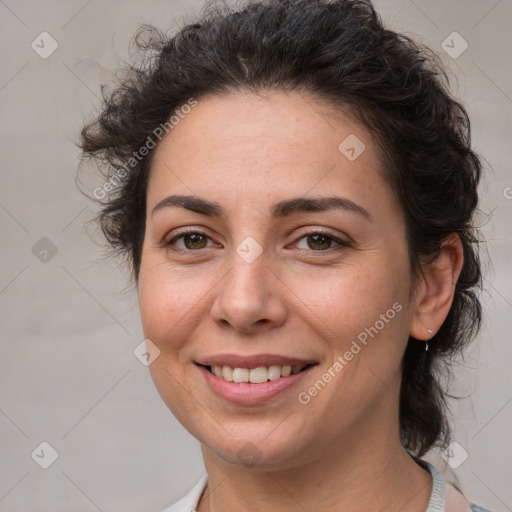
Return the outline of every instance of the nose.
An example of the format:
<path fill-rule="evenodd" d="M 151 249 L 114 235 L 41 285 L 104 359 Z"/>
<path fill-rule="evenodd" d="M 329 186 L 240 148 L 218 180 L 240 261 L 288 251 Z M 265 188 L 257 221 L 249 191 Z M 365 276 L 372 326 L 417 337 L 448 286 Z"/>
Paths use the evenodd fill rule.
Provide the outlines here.
<path fill-rule="evenodd" d="M 286 309 L 282 294 L 284 285 L 273 270 L 269 267 L 268 262 L 263 252 L 256 260 L 249 263 L 244 260 L 234 252 L 230 269 L 216 288 L 217 294 L 211 309 L 211 315 L 215 323 L 224 329 L 229 326 L 239 332 L 248 334 L 265 332 L 284 324 L 286 317 Z"/>

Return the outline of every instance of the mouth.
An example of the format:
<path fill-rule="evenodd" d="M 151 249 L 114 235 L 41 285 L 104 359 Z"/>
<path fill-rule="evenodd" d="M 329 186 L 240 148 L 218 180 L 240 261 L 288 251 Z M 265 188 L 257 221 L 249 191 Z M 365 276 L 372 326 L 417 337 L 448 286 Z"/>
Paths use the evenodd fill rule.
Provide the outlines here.
<path fill-rule="evenodd" d="M 262 384 L 271 381 L 276 381 L 280 379 L 299 374 L 315 364 L 314 363 L 302 365 L 280 365 L 260 366 L 252 368 L 234 367 L 227 365 L 201 365 L 213 375 L 228 382 L 241 383 Z"/>
<path fill-rule="evenodd" d="M 291 397 L 289 393 L 308 377 L 307 377 L 319 363 L 317 361 L 292 358 L 281 356 L 262 354 L 254 356 L 238 356 L 225 354 L 194 362 L 202 375 L 207 386 L 214 395 L 222 399 L 235 404 L 247 406 L 261 404 L 272 399 Z"/>

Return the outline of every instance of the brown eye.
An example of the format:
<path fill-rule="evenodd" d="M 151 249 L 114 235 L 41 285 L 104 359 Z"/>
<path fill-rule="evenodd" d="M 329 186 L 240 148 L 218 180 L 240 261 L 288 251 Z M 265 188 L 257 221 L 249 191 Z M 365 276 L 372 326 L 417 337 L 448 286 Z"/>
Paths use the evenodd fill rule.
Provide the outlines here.
<path fill-rule="evenodd" d="M 200 249 L 205 247 L 207 243 L 207 239 L 203 235 L 197 234 L 184 235 L 184 244 L 187 248 L 192 250 L 195 249 Z"/>
<path fill-rule="evenodd" d="M 307 237 L 308 243 L 308 247 L 313 250 L 322 250 L 329 249 L 333 240 L 332 237 L 320 234 L 314 234 L 316 235 L 311 235 Z"/>
<path fill-rule="evenodd" d="M 342 247 L 348 247 L 349 244 L 329 234 L 321 232 L 312 232 L 301 237 L 296 243 L 296 248 L 307 251 L 326 252 L 330 249 L 334 249 Z"/>
<path fill-rule="evenodd" d="M 191 251 L 203 249 L 208 247 L 208 242 L 210 239 L 205 233 L 199 232 L 195 232 L 183 233 L 173 238 L 165 245 L 170 246 L 174 246 L 178 249 Z"/>

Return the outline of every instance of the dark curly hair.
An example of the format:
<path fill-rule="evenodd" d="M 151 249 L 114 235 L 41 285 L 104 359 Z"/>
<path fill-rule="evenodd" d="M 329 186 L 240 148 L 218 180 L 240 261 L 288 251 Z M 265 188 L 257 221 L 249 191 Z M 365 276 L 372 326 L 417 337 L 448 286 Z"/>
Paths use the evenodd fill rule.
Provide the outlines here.
<path fill-rule="evenodd" d="M 464 262 L 449 314 L 426 352 L 422 344 L 410 337 L 404 356 L 399 411 L 401 441 L 405 449 L 419 457 L 435 446 L 446 447 L 451 438 L 447 417 L 447 392 L 441 383 L 449 371 L 450 363 L 477 334 L 482 316 L 478 292 L 482 286 L 481 267 L 478 253 L 479 235 L 473 221 L 478 199 L 477 189 L 481 173 L 480 160 L 470 147 L 470 124 L 465 108 L 448 93 L 448 78 L 436 54 L 407 37 L 385 28 L 370 2 L 359 0 L 265 0 L 236 7 L 208 5 L 196 20 L 169 37 L 152 26 L 142 26 L 133 40 L 141 58 L 125 68 L 110 93 L 102 86 L 103 104 L 100 114 L 82 129 L 80 145 L 84 158 L 95 159 L 109 181 L 93 193 L 102 205 L 97 220 L 113 252 L 126 257 L 137 284 L 145 226 L 146 190 L 154 149 L 138 153 L 153 137 L 180 107 L 207 95 L 226 94 L 235 91 L 298 91 L 326 101 L 340 112 L 348 113 L 368 128 L 380 146 L 386 177 L 404 211 L 413 285 L 421 277 L 423 265 L 436 257 L 447 235 L 457 233 L 462 241 Z"/>

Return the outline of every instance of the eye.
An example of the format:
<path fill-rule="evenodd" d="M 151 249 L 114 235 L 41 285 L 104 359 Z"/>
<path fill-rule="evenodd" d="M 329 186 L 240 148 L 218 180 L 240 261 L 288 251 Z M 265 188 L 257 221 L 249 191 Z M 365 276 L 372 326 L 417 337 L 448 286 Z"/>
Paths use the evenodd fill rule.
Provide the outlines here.
<path fill-rule="evenodd" d="M 174 246 L 178 249 L 192 251 L 206 248 L 209 240 L 211 241 L 211 238 L 207 236 L 204 232 L 198 231 L 187 231 L 189 232 L 184 232 L 174 237 L 166 243 L 166 246 Z M 182 243 L 177 243 L 175 243 L 179 241 Z"/>
<path fill-rule="evenodd" d="M 339 246 L 348 247 L 349 243 L 339 239 L 327 233 L 321 231 L 319 232 L 312 232 L 305 235 L 297 240 L 296 247 L 302 250 L 310 250 L 320 252 L 325 252 L 329 249 L 333 249 L 332 248 L 333 243 Z M 299 246 L 302 240 L 303 246 Z"/>
<path fill-rule="evenodd" d="M 306 234 L 299 238 L 295 244 L 295 247 L 303 251 L 326 252 L 330 249 L 337 248 L 332 246 L 345 247 L 350 247 L 349 243 L 323 231 L 315 231 Z M 215 246 L 212 239 L 205 233 L 201 231 L 195 230 L 193 231 L 182 232 L 169 240 L 165 245 L 174 247 L 179 250 L 186 251 L 196 251 L 210 247 Z M 212 244 L 208 245 L 209 240 Z"/>

